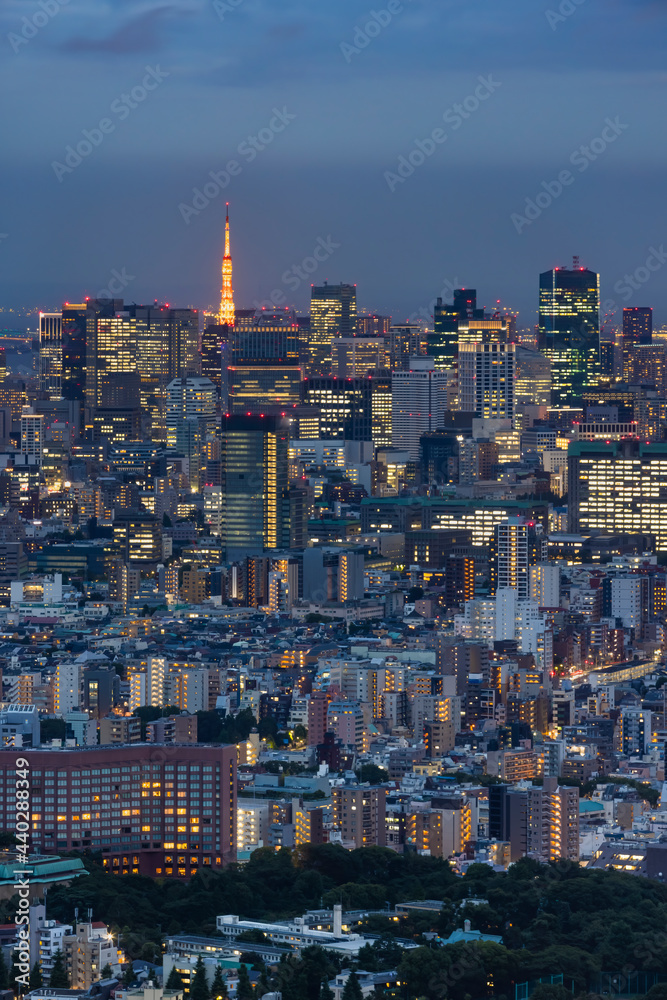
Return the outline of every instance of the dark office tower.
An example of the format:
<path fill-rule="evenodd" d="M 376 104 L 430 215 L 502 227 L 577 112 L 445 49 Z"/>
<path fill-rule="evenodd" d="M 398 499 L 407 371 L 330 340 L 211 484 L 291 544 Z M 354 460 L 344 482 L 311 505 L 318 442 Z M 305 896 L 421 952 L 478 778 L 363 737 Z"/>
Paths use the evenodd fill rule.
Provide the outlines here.
<path fill-rule="evenodd" d="M 600 382 L 606 384 L 614 380 L 616 372 L 616 345 L 614 340 L 601 340 L 600 345 Z"/>
<path fill-rule="evenodd" d="M 637 345 L 650 345 L 652 341 L 653 324 L 651 307 L 631 307 L 623 309 L 623 378 L 628 381 L 628 363 L 633 347 Z"/>
<path fill-rule="evenodd" d="M 228 350 L 229 361 L 224 376 L 228 413 L 262 412 L 270 406 L 284 407 L 297 405 L 300 401 L 302 372 L 299 366 L 299 328 L 294 315 L 288 311 L 275 313 L 245 311 L 238 314 L 234 329 L 230 331 Z"/>
<path fill-rule="evenodd" d="M 312 376 L 330 375 L 332 370 L 331 345 L 334 338 L 353 336 L 357 331 L 356 296 L 356 286 L 347 284 L 329 285 L 325 282 L 324 286 L 311 286 L 311 317 L 308 359 L 308 374 Z"/>
<path fill-rule="evenodd" d="M 578 258 L 574 258 L 574 268 L 560 267 L 540 274 L 539 329 L 538 346 L 550 360 L 552 369 L 552 406 L 571 405 L 581 398 L 582 392 L 587 388 L 598 384 L 600 370 L 599 305 L 599 273 L 578 266 Z"/>
<path fill-rule="evenodd" d="M 381 337 L 386 336 L 391 325 L 391 316 L 374 315 L 365 315 L 357 317 L 357 334 L 362 337 L 369 337 L 374 336 Z"/>
<path fill-rule="evenodd" d="M 286 311 L 282 313 L 253 312 L 249 310 L 237 313 L 237 321 L 230 333 L 230 355 L 232 364 L 299 364 L 299 327 L 293 314 Z"/>
<path fill-rule="evenodd" d="M 426 339 L 426 353 L 434 359 L 436 369 L 450 368 L 454 364 L 458 351 L 458 337 L 459 323 L 472 320 L 484 320 L 484 311 L 476 306 L 476 289 L 456 289 L 451 304 L 443 303 L 442 298 L 438 297 L 434 310 L 433 321 L 433 331 L 428 333 Z"/>
<path fill-rule="evenodd" d="M 357 378 L 341 379 L 330 377 L 316 377 L 305 380 L 303 384 L 304 401 L 307 405 L 319 407 L 320 415 L 320 438 L 325 440 L 332 439 L 341 439 L 363 441 L 372 441 L 373 419 L 372 397 L 374 380 L 370 378 Z"/>
<path fill-rule="evenodd" d="M 652 320 L 652 307 L 630 307 L 623 309 L 623 338 L 633 343 L 644 344 L 650 344 L 652 341 L 653 325 Z"/>
<path fill-rule="evenodd" d="M 245 415 L 231 415 L 222 418 L 221 453 L 221 511 L 222 537 L 227 560 L 240 559 L 272 549 L 290 547 L 288 463 L 289 425 L 285 418 L 275 416 Z"/>
<path fill-rule="evenodd" d="M 203 330 L 201 340 L 201 375 L 211 380 L 220 393 L 222 388 L 222 377 L 223 345 L 228 343 L 231 327 L 210 322 Z"/>
<path fill-rule="evenodd" d="M 62 325 L 61 329 L 62 343 L 61 391 L 63 398 L 70 400 L 77 400 L 83 404 L 85 398 L 86 378 L 87 306 L 85 302 L 81 304 L 65 303 L 62 308 Z"/>

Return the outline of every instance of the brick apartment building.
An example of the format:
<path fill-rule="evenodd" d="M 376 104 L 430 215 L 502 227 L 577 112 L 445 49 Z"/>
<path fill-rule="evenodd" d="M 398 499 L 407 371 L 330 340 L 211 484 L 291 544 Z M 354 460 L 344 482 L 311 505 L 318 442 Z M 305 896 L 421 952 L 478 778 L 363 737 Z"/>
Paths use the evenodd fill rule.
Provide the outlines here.
<path fill-rule="evenodd" d="M 102 852 L 104 866 L 113 872 L 163 877 L 190 878 L 202 866 L 218 868 L 235 860 L 236 750 L 234 746 L 136 744 L 128 746 L 38 750 L 0 749 L 0 829 L 14 830 L 16 822 L 16 759 L 25 757 L 30 763 L 30 851 L 38 854 L 60 854 L 69 850 L 86 850 Z"/>

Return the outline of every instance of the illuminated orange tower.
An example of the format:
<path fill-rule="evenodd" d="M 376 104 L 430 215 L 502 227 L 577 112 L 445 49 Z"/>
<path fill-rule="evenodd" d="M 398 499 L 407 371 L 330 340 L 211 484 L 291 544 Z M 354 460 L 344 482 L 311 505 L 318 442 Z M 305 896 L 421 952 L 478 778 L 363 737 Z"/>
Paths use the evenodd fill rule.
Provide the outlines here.
<path fill-rule="evenodd" d="M 230 238 L 228 204 L 226 204 L 227 209 L 225 231 L 225 247 L 222 265 L 222 280 L 221 299 L 219 315 L 219 323 L 233 326 L 235 321 L 235 312 L 233 299 L 232 280 L 232 260 L 230 252 Z"/>

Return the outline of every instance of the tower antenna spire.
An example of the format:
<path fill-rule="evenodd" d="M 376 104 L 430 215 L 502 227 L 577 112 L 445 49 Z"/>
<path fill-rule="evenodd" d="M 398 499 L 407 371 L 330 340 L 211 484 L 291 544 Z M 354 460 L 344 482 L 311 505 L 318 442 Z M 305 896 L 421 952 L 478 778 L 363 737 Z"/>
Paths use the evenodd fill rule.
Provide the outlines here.
<path fill-rule="evenodd" d="M 222 264 L 222 281 L 221 298 L 219 316 L 219 323 L 233 326 L 235 321 L 235 311 L 233 299 L 232 280 L 232 261 L 230 249 L 229 204 L 227 201 L 226 206 L 225 237 L 224 252 Z"/>

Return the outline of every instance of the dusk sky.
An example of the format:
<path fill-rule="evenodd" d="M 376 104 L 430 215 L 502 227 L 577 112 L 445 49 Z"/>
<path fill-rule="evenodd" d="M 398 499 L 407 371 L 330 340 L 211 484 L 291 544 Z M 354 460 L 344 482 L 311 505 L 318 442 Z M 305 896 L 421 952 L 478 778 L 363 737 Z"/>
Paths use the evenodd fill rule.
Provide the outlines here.
<path fill-rule="evenodd" d="M 199 0 L 130 2 L 94 0 L 2 0 L 2 158 L 5 199 L 0 219 L 1 307 L 55 307 L 105 289 L 116 271 L 125 283 L 120 298 L 206 308 L 219 300 L 225 200 L 230 202 L 235 301 L 241 309 L 270 298 L 306 310 L 311 282 L 357 282 L 358 307 L 392 314 L 395 320 L 428 312 L 433 297 L 460 285 L 477 287 L 479 304 L 490 308 L 497 299 L 520 311 L 520 327 L 535 323 L 539 271 L 570 262 L 573 254 L 602 275 L 602 297 L 619 305 L 654 305 L 656 327 L 667 322 L 667 231 L 664 220 L 666 0 L 378 0 L 374 5 L 346 0 Z M 322 259 L 310 275 L 300 270 L 317 246 Z M 207 185 L 211 199 L 191 213 L 195 192 Z M 235 163 L 224 192 L 210 179 Z M 65 151 L 82 143 L 83 157 Z"/>

